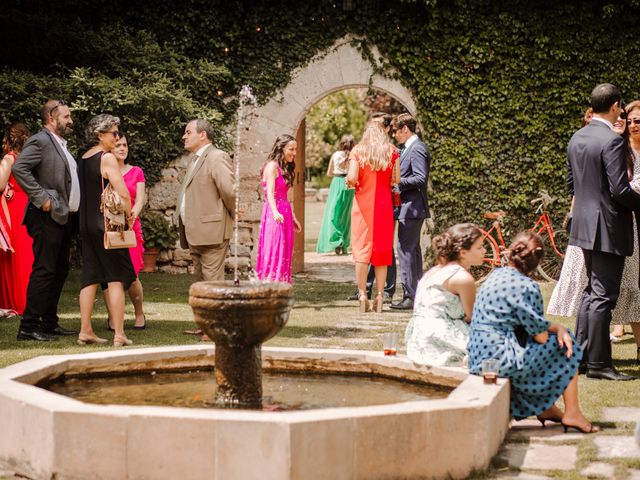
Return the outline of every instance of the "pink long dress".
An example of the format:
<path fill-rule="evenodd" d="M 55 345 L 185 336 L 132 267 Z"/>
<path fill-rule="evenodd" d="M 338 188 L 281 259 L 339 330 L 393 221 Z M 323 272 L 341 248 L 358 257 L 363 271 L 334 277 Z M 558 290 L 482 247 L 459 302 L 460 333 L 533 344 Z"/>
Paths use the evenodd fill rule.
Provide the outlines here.
<path fill-rule="evenodd" d="M 263 179 L 262 184 L 265 201 L 261 218 L 259 242 L 256 263 L 256 273 L 258 278 L 262 280 L 291 283 L 292 263 L 292 255 L 294 243 L 294 226 L 292 210 L 287 197 L 288 186 L 282 175 L 281 167 L 278 167 L 278 175 L 276 179 L 274 193 L 276 205 L 279 212 L 285 219 L 282 223 L 274 221 L 272 210 L 267 199 L 267 185 Z"/>
<path fill-rule="evenodd" d="M 134 271 L 137 277 L 143 266 L 144 240 L 141 226 L 140 219 L 136 218 L 132 228 L 136 236 L 136 247 L 130 248 L 129 251 Z M 135 204 L 137 188 L 137 183 L 145 183 L 145 179 L 144 174 L 141 168 L 134 166 L 124 174 L 123 177 L 131 198 L 131 206 Z"/>

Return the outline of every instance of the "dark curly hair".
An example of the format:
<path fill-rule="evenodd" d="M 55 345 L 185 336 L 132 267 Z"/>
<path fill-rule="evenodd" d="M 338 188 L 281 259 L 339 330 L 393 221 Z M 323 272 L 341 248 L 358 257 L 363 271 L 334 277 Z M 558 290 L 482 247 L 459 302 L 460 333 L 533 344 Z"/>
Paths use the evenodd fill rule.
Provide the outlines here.
<path fill-rule="evenodd" d="M 477 226 L 472 223 L 465 223 L 461 224 L 457 224 L 451 227 L 443 234 L 434 237 L 433 244 L 438 260 L 442 262 L 447 262 L 454 261 L 459 259 L 461 250 L 469 250 L 475 241 L 482 236 L 482 232 Z"/>
<path fill-rule="evenodd" d="M 282 170 L 283 177 L 289 187 L 293 186 L 295 166 L 295 162 L 286 162 L 284 158 L 284 149 L 291 141 L 295 141 L 294 137 L 288 134 L 282 134 L 276 138 L 271 151 L 269 154 L 260 171 L 260 177 L 262 178 L 265 167 L 271 161 L 276 161 Z"/>
<path fill-rule="evenodd" d="M 544 245 L 541 237 L 532 231 L 523 231 L 516 235 L 507 252 L 507 256 L 509 263 L 522 273 L 528 275 L 536 269 L 541 260 L 544 255 Z"/>
<path fill-rule="evenodd" d="M 15 122 L 7 127 L 4 134 L 2 146 L 5 154 L 12 150 L 16 155 L 20 153 L 26 141 L 30 135 L 29 131 L 25 125 L 21 122 Z"/>

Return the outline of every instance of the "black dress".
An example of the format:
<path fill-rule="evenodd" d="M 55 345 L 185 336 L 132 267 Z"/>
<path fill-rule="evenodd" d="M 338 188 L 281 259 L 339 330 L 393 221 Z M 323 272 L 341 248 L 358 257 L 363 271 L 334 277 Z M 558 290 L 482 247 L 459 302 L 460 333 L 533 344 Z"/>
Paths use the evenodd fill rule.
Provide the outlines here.
<path fill-rule="evenodd" d="M 81 288 L 95 284 L 105 284 L 111 282 L 121 282 L 126 290 L 136 279 L 129 253 L 128 248 L 108 250 L 104 248 L 104 222 L 100 207 L 102 188 L 102 179 L 100 171 L 102 152 L 98 152 L 87 158 L 81 158 L 79 162 L 79 176 L 81 195 L 80 210 L 79 208 L 81 248 L 83 263 L 81 279 Z M 107 179 L 104 186 L 108 184 Z"/>

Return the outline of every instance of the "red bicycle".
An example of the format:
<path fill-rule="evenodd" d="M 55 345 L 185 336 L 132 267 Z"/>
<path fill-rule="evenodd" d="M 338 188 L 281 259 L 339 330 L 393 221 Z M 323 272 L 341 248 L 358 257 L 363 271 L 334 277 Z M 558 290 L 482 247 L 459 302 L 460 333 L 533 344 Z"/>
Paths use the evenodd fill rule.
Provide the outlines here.
<path fill-rule="evenodd" d="M 547 207 L 552 201 L 551 197 L 543 192 L 540 197 L 530 201 L 534 205 L 539 202 L 536 212 L 541 214 L 530 230 L 541 236 L 543 240 L 545 253 L 538 267 L 537 271 L 542 278 L 548 281 L 556 281 L 559 277 L 565 252 L 568 242 L 568 235 L 565 229 L 554 229 Z M 486 252 L 482 265 L 471 268 L 471 272 L 477 282 L 482 282 L 495 267 L 506 264 L 506 252 L 507 248 L 502 233 L 501 224 L 506 215 L 504 211 L 486 212 L 483 217 L 494 221 L 489 231 L 482 230 Z"/>

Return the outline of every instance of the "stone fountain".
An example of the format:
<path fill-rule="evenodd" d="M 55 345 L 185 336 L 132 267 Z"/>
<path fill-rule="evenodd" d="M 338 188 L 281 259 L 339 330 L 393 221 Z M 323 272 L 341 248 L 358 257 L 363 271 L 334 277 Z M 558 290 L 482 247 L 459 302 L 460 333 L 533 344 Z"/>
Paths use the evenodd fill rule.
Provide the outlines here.
<path fill-rule="evenodd" d="M 291 285 L 282 283 L 249 283 L 245 285 L 235 285 L 230 282 L 197 282 L 191 286 L 189 294 L 189 303 L 193 309 L 196 323 L 216 343 L 215 356 L 215 376 L 218 387 L 215 403 L 222 407 L 261 408 L 262 402 L 262 377 L 261 344 L 278 333 L 286 324 L 293 301 L 293 290 Z"/>

